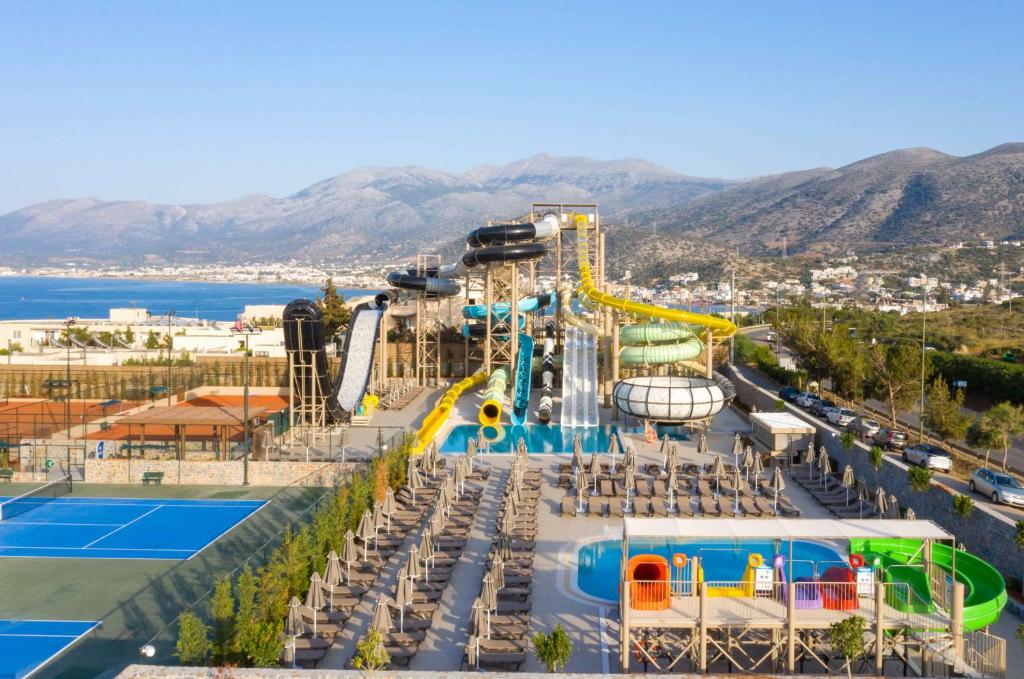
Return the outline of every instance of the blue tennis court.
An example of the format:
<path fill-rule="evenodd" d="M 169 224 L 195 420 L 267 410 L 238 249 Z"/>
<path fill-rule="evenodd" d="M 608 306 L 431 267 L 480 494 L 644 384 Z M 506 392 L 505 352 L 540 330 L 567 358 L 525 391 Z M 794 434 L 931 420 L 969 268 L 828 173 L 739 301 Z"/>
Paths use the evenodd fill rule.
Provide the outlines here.
<path fill-rule="evenodd" d="M 260 509 L 265 501 L 245 501 L 188 499 L 57 497 L 37 504 L 27 511 L 0 521 L 0 557 L 186 560 L 192 557 Z"/>
<path fill-rule="evenodd" d="M 8 620 L 0 619 L 0 677 L 19 679 L 29 677 L 100 624 L 96 622 L 86 621 Z"/>

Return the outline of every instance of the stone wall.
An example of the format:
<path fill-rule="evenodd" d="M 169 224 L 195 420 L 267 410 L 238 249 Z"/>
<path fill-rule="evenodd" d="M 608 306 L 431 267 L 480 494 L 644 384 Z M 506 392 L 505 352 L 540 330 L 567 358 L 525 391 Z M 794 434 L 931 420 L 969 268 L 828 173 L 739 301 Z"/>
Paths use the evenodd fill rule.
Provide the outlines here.
<path fill-rule="evenodd" d="M 952 501 L 957 491 L 933 479 L 928 492 L 918 492 L 911 489 L 907 475 L 907 466 L 897 457 L 886 455 L 881 469 L 876 471 L 868 460 L 868 445 L 858 442 L 848 454 L 839 441 L 841 432 L 827 423 L 806 413 L 800 408 L 787 404 L 787 411 L 812 424 L 817 429 L 815 449 L 824 446 L 835 463 L 834 467 L 838 473 L 849 463 L 858 477 L 874 487 L 881 485 L 890 494 L 895 494 L 903 508 L 912 507 L 918 518 L 931 520 L 955 535 L 969 551 L 983 558 L 1007 576 L 1020 578 L 1024 573 L 1024 553 L 1014 544 L 1015 523 L 998 511 L 980 503 L 975 504 L 973 512 L 966 521 L 953 511 Z M 760 410 L 774 410 L 776 395 L 751 383 L 731 368 L 726 368 L 727 374 L 737 388 L 737 398 L 747 406 L 754 405 Z"/>
<path fill-rule="evenodd" d="M 147 472 L 163 472 L 163 483 L 189 485 L 241 485 L 243 481 L 243 464 L 241 460 L 225 461 L 129 460 L 120 459 L 86 459 L 85 464 L 85 481 L 89 483 L 118 484 L 140 484 L 143 474 Z M 309 486 L 333 486 L 344 475 L 351 472 L 353 465 L 334 463 L 274 461 L 249 461 L 249 485 L 264 486 L 284 486 L 294 484 Z"/>

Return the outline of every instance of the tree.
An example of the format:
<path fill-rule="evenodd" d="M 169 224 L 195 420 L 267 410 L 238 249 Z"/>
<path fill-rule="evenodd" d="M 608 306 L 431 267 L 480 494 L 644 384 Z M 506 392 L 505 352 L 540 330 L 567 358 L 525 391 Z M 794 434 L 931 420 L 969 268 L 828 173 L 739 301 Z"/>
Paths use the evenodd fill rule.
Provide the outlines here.
<path fill-rule="evenodd" d="M 146 349 L 151 350 L 158 349 L 160 346 L 160 342 L 157 336 L 153 330 L 150 330 L 147 335 L 144 345 Z"/>
<path fill-rule="evenodd" d="M 1006 471 L 1008 463 L 1008 452 L 1014 436 L 1024 433 L 1024 409 L 1009 402 L 1003 402 L 994 406 L 982 415 L 982 427 L 990 431 L 995 439 L 1003 449 L 1002 469 Z"/>
<path fill-rule="evenodd" d="M 256 619 L 256 595 L 258 583 L 250 568 L 246 565 L 241 569 L 236 582 L 236 589 L 237 607 L 235 616 L 236 632 L 236 638 L 240 636 L 242 632 L 250 623 Z M 236 646 L 240 649 L 236 639 Z"/>
<path fill-rule="evenodd" d="M 230 576 L 224 576 L 216 582 L 211 602 L 211 612 L 213 620 L 213 652 L 216 660 L 222 664 L 227 661 L 234 650 L 235 630 L 235 601 Z"/>
<path fill-rule="evenodd" d="M 974 507 L 973 498 L 967 495 L 957 494 L 953 496 L 952 501 L 954 512 L 963 519 L 966 520 L 970 517 Z"/>
<path fill-rule="evenodd" d="M 848 456 L 854 448 L 856 444 L 856 436 L 852 431 L 847 431 L 840 435 L 840 444 Z"/>
<path fill-rule="evenodd" d="M 572 640 L 561 625 L 557 624 L 553 631 L 547 635 L 540 631 L 532 637 L 532 641 L 537 659 L 546 666 L 548 673 L 553 673 L 564 670 L 573 650 Z"/>
<path fill-rule="evenodd" d="M 985 467 L 989 464 L 990 453 L 992 448 L 999 446 L 1000 442 L 995 432 L 986 428 L 983 418 L 979 416 L 967 429 L 965 437 L 966 443 L 973 448 L 981 448 L 985 449 Z"/>
<path fill-rule="evenodd" d="M 917 398 L 921 375 L 921 352 L 919 347 L 908 344 L 884 345 L 878 344 L 869 351 L 869 363 L 873 373 L 869 386 L 870 393 L 888 405 L 890 417 L 890 425 L 895 428 L 897 424 L 897 415 L 911 407 Z"/>
<path fill-rule="evenodd" d="M 274 667 L 279 666 L 284 644 L 282 637 L 282 626 L 280 622 L 254 621 L 242 629 L 239 643 L 241 652 L 252 666 L 259 667 Z"/>
<path fill-rule="evenodd" d="M 187 665 L 200 665 L 204 663 L 210 651 L 210 645 L 207 628 L 199 618 L 192 611 L 187 611 L 179 617 L 179 633 L 176 645 L 176 655 L 181 663 Z"/>
<path fill-rule="evenodd" d="M 333 278 L 328 277 L 322 289 L 322 295 L 317 301 L 323 315 L 324 332 L 326 338 L 334 338 L 340 330 L 347 327 L 351 316 L 351 311 L 346 307 L 343 295 L 339 293 L 333 282 Z"/>
<path fill-rule="evenodd" d="M 917 492 L 925 492 L 929 489 L 932 476 L 932 471 L 928 468 L 917 466 L 910 466 L 907 471 L 908 481 L 912 489 Z"/>
<path fill-rule="evenodd" d="M 927 425 L 945 441 L 963 439 L 972 419 L 963 411 L 964 393 L 961 388 L 952 393 L 944 379 L 937 377 L 930 384 L 928 388 L 925 411 Z"/>
<path fill-rule="evenodd" d="M 1014 542 L 1019 549 L 1024 550 L 1024 520 L 1019 520 L 1016 522 L 1015 529 Z"/>
<path fill-rule="evenodd" d="M 125 330 L 123 335 L 125 343 L 129 345 L 133 345 L 135 341 L 135 334 L 130 325 Z"/>
<path fill-rule="evenodd" d="M 865 651 L 865 646 L 863 640 L 865 621 L 862 617 L 854 615 L 836 623 L 832 623 L 829 628 L 829 636 L 833 649 L 839 652 L 845 661 L 845 666 L 848 676 L 852 678 L 852 671 L 851 664 L 853 660 L 863 655 Z"/>
<path fill-rule="evenodd" d="M 379 631 L 371 629 L 363 639 L 356 644 L 356 652 L 351 661 L 354 668 L 372 672 L 386 667 L 390 662 L 390 656 L 385 648 L 383 636 Z"/>

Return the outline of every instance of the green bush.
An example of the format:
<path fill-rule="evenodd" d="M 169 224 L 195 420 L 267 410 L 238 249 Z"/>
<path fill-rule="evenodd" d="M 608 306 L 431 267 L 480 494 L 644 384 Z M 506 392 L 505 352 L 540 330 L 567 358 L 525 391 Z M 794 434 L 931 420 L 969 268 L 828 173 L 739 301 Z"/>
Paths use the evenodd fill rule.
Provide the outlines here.
<path fill-rule="evenodd" d="M 560 670 L 564 670 L 573 650 L 573 644 L 571 639 L 560 624 L 557 624 L 554 630 L 549 635 L 539 631 L 532 637 L 532 641 L 537 659 L 546 667 L 549 674 Z"/>
<path fill-rule="evenodd" d="M 1024 520 L 1018 520 L 1016 523 L 1014 541 L 1018 548 L 1024 550 Z"/>
<path fill-rule="evenodd" d="M 881 469 L 884 458 L 884 452 L 879 446 L 872 446 L 868 452 L 869 461 L 872 467 L 877 471 Z"/>
<path fill-rule="evenodd" d="M 849 678 L 852 674 L 851 662 L 865 653 L 864 634 L 865 621 L 862 617 L 855 615 L 838 622 L 832 623 L 829 628 L 829 639 L 834 650 L 838 652 L 845 661 L 845 665 Z"/>
<path fill-rule="evenodd" d="M 932 368 L 948 382 L 958 379 L 966 380 L 971 393 L 983 393 L 993 401 L 1010 401 L 1017 404 L 1024 403 L 1024 364 L 1007 363 L 1002 361 L 976 357 L 970 355 L 936 351 L 929 352 Z"/>
<path fill-rule="evenodd" d="M 367 634 L 356 646 L 356 652 L 351 661 L 354 668 L 372 672 L 386 667 L 390 662 L 390 656 L 385 647 L 383 637 L 377 630 L 370 629 Z"/>
<path fill-rule="evenodd" d="M 215 661 L 221 664 L 227 663 L 235 651 L 235 601 L 230 577 L 222 577 L 216 583 L 211 603 L 211 612 L 213 620 L 213 640 L 212 649 Z"/>
<path fill-rule="evenodd" d="M 255 667 L 272 667 L 279 666 L 281 654 L 284 648 L 284 643 L 282 637 L 282 622 L 255 621 L 247 625 L 241 632 L 239 640 L 240 649 L 249 664 Z"/>
<path fill-rule="evenodd" d="M 917 466 L 910 466 L 907 471 L 908 480 L 912 489 L 917 492 L 925 492 L 929 489 L 932 476 L 932 471 L 926 468 Z"/>
<path fill-rule="evenodd" d="M 179 632 L 176 647 L 176 655 L 181 663 L 185 665 L 202 665 L 206 660 L 210 651 L 210 642 L 208 636 L 208 629 L 200 619 L 192 611 L 187 611 L 179 617 Z"/>
<path fill-rule="evenodd" d="M 958 494 L 953 496 L 952 502 L 954 511 L 960 517 L 965 520 L 969 518 L 973 510 L 974 506 L 973 498 L 967 495 Z"/>

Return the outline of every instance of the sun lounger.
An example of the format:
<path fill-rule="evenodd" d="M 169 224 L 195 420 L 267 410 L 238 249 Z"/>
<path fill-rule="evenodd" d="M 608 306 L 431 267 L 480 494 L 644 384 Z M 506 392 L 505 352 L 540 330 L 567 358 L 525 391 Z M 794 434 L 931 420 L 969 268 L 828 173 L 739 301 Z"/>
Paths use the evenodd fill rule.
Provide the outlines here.
<path fill-rule="evenodd" d="M 688 497 L 680 497 L 682 498 L 677 498 L 676 507 L 679 516 L 684 517 L 694 517 L 694 512 L 692 508 Z"/>
<path fill-rule="evenodd" d="M 707 479 L 702 478 L 698 480 L 698 484 L 697 486 L 699 495 L 706 497 L 713 497 L 715 493 L 713 488 L 710 483 Z"/>
<path fill-rule="evenodd" d="M 775 510 L 772 501 L 760 495 L 754 497 L 753 500 L 755 505 L 760 511 L 763 516 L 775 516 Z"/>
<path fill-rule="evenodd" d="M 636 492 L 638 496 L 645 497 L 650 497 L 652 493 L 650 482 L 646 479 L 641 478 L 636 480 Z"/>
<path fill-rule="evenodd" d="M 667 498 L 667 484 L 665 480 L 655 479 L 652 484 L 654 497 L 663 499 Z"/>
<path fill-rule="evenodd" d="M 740 501 L 740 505 L 745 515 L 752 517 L 761 517 L 762 513 L 761 509 L 756 504 L 752 498 L 741 494 Z"/>
<path fill-rule="evenodd" d="M 601 496 L 605 498 L 611 497 L 615 495 L 615 491 L 613 482 L 608 479 L 603 479 L 599 481 L 600 492 Z"/>
<path fill-rule="evenodd" d="M 591 497 L 589 503 L 589 516 L 599 516 L 603 517 L 606 513 L 607 503 L 606 499 L 595 497 Z"/>
<path fill-rule="evenodd" d="M 652 515 L 652 509 L 650 500 L 647 498 L 638 496 L 632 499 L 635 516 L 648 517 Z"/>
<path fill-rule="evenodd" d="M 408 629 L 404 632 L 395 631 L 384 635 L 383 640 L 386 646 L 416 646 L 424 640 L 426 635 L 424 631 L 409 631 Z"/>
<path fill-rule="evenodd" d="M 778 502 L 778 507 L 781 514 L 788 517 L 799 517 L 801 514 L 800 510 L 796 507 L 786 498 L 780 495 Z"/>
<path fill-rule="evenodd" d="M 708 496 L 701 496 L 700 501 L 701 512 L 704 516 L 715 517 L 720 517 L 721 513 L 718 508 L 717 502 L 712 498 Z"/>
<path fill-rule="evenodd" d="M 464 656 L 462 662 L 462 668 L 467 669 L 474 669 L 478 666 L 481 668 L 494 668 L 517 671 L 525 660 L 526 656 L 525 652 L 504 653 L 479 651 L 476 655 L 477 665 L 470 666 L 468 662 L 468 652 Z"/>
<path fill-rule="evenodd" d="M 504 615 L 525 613 L 529 613 L 532 609 L 532 605 L 528 602 L 505 601 L 499 600 L 497 611 L 499 615 Z"/>
<path fill-rule="evenodd" d="M 622 518 L 624 515 L 624 511 L 623 507 L 624 499 L 619 497 L 614 497 L 609 499 L 609 515 L 613 517 Z"/>
<path fill-rule="evenodd" d="M 668 517 L 668 512 L 664 502 L 661 497 L 654 497 L 649 500 L 653 511 L 653 516 L 658 517 Z"/>
<path fill-rule="evenodd" d="M 326 654 L 328 649 L 321 649 L 296 649 L 292 655 L 295 664 L 305 668 L 313 668 Z M 282 658 L 286 658 L 289 652 L 287 648 L 282 654 Z"/>
<path fill-rule="evenodd" d="M 733 518 L 742 517 L 743 513 L 741 509 L 738 513 L 735 509 L 735 498 L 731 496 L 727 497 L 723 495 L 720 496 L 718 505 L 720 512 L 724 517 Z"/>
<path fill-rule="evenodd" d="M 570 495 L 566 495 L 562 499 L 560 506 L 560 514 L 563 516 L 576 516 L 576 498 Z"/>

